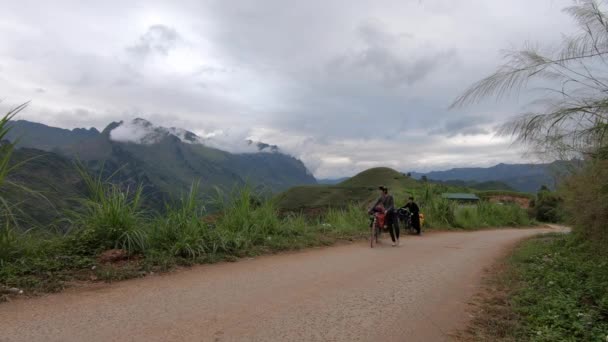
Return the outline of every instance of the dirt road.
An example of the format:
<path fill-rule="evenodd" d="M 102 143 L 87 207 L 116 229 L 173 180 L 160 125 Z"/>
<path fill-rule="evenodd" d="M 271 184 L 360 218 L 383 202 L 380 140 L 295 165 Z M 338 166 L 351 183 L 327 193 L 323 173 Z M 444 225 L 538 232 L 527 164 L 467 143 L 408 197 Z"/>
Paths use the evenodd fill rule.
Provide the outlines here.
<path fill-rule="evenodd" d="M 100 287 L 69 290 L 63 293 L 27 300 L 17 300 L 0 305 L 0 341 L 361 341 L 450 341 L 450 333 L 467 323 L 467 302 L 477 289 L 483 270 L 519 239 L 552 229 L 508 230 L 463 233 L 433 233 L 420 237 L 406 237 L 399 248 L 392 248 L 387 240 L 372 250 L 363 241 L 343 246 L 311 250 L 214 265 L 201 266 L 167 275 L 149 277 Z"/>

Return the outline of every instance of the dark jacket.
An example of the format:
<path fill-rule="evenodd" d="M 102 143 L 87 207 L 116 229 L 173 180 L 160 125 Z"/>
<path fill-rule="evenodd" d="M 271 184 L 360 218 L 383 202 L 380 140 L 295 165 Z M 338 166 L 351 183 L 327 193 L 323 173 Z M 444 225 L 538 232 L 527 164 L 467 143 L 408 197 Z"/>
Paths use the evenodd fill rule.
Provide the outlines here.
<path fill-rule="evenodd" d="M 411 213 L 417 215 L 419 214 L 419 209 L 418 205 L 414 202 L 410 202 L 412 203 L 408 203 L 402 208 L 407 208 L 410 212 Z"/>
<path fill-rule="evenodd" d="M 384 208 L 387 212 L 393 212 L 395 208 L 394 205 L 394 199 L 392 195 L 388 194 L 380 197 L 375 203 L 372 208 L 372 209 L 376 207 L 378 204 L 382 204 Z"/>
<path fill-rule="evenodd" d="M 419 212 L 420 212 L 419 208 L 417 204 L 413 202 L 409 203 L 408 203 L 402 208 L 404 208 L 408 209 L 411 214 L 411 223 L 414 228 L 419 232 L 420 232 L 420 223 Z"/>

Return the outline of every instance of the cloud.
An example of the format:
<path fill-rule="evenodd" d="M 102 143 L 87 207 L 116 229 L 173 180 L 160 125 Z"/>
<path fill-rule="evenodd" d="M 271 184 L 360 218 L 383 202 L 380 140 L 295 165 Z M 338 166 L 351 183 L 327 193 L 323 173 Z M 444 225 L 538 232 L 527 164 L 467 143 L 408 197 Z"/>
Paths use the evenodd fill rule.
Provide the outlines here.
<path fill-rule="evenodd" d="M 174 28 L 171 28 L 161 24 L 157 24 L 149 27 L 146 33 L 141 36 L 136 44 L 127 48 L 128 52 L 138 57 L 144 58 L 150 55 L 157 54 L 167 56 L 170 50 L 176 47 L 177 43 L 181 40 L 180 36 Z"/>
<path fill-rule="evenodd" d="M 342 76 L 357 74 L 363 79 L 367 77 L 387 87 L 397 87 L 405 84 L 412 85 L 421 80 L 440 66 L 444 66 L 456 57 L 456 49 L 441 50 L 437 51 L 430 46 L 421 46 L 415 42 L 413 34 L 405 33 L 388 33 L 378 21 L 370 21 L 363 24 L 356 30 L 363 46 L 349 53 L 337 57 L 328 64 L 328 72 Z"/>
<path fill-rule="evenodd" d="M 25 1 L 4 3 L 0 18 L 0 96 L 3 107 L 32 100 L 32 104 L 19 117 L 67 128 L 94 126 L 101 130 L 109 123 L 141 116 L 162 127 L 182 127 L 200 136 L 212 147 L 244 153 L 258 148 L 245 142 L 249 139 L 278 147 L 302 159 L 317 177 L 341 177 L 372 166 L 385 165 L 407 170 L 521 161 L 520 150 L 511 148 L 509 141 L 493 137 L 494 127 L 521 111 L 527 95 L 500 103 L 484 103 L 465 109 L 449 111 L 448 106 L 468 85 L 490 73 L 500 63 L 499 50 L 531 40 L 550 44 L 561 39 L 561 34 L 571 32 L 572 26 L 560 10 L 572 0 L 453 1 L 447 0 L 343 0 L 286 2 L 281 0 L 203 1 L 185 0 L 179 3 L 111 0 L 84 5 L 66 1 L 48 2 Z M 144 133 L 126 130 L 120 139 L 133 139 Z"/>
<path fill-rule="evenodd" d="M 492 134 L 492 128 L 487 125 L 492 124 L 492 120 L 486 117 L 480 116 L 466 116 L 461 118 L 449 119 L 437 128 L 431 130 L 428 134 L 435 135 L 443 135 L 447 137 L 453 137 L 457 135 L 469 136 L 480 135 L 487 135 Z"/>

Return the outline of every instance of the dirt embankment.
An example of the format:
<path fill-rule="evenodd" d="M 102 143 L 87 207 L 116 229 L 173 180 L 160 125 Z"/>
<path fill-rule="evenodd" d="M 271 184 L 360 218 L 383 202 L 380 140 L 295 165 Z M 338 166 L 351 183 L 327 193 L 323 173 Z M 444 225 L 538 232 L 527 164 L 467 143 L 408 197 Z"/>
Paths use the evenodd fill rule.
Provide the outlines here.
<path fill-rule="evenodd" d="M 520 197 L 509 195 L 493 195 L 487 197 L 487 200 L 494 203 L 514 203 L 524 209 L 528 209 L 530 206 L 530 199 L 526 197 Z"/>

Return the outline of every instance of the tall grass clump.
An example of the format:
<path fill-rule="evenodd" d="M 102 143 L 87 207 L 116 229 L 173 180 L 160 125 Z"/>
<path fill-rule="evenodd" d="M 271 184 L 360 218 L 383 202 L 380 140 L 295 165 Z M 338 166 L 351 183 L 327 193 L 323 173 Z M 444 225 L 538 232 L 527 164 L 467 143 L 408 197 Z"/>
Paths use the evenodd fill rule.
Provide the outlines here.
<path fill-rule="evenodd" d="M 425 214 L 426 224 L 430 227 L 438 228 L 443 227 L 452 227 L 455 221 L 455 215 L 456 203 L 440 197 L 428 197 L 425 201 L 425 206 L 420 210 Z"/>
<path fill-rule="evenodd" d="M 329 208 L 322 219 L 321 225 L 322 231 L 333 234 L 339 238 L 352 237 L 356 237 L 367 233 L 367 223 L 369 219 L 367 213 L 358 205 L 350 204 L 345 208 L 341 209 L 333 208 Z"/>
<path fill-rule="evenodd" d="M 503 204 L 491 203 L 486 201 L 482 201 L 475 205 L 458 207 L 455 211 L 454 227 L 466 229 L 487 227 L 514 226 L 525 226 L 531 224 L 531 222 L 526 211 L 515 204 Z"/>
<path fill-rule="evenodd" d="M 116 248 L 125 249 L 130 254 L 143 252 L 146 248 L 148 240 L 148 222 L 140 206 L 142 198 L 142 187 L 138 186 L 133 192 L 129 188 L 123 189 L 118 185 L 109 183 L 101 177 L 101 171 L 98 176 L 92 176 L 80 164 L 77 168 L 88 190 L 88 197 L 82 200 L 82 209 L 71 213 L 74 218 L 73 223 L 76 229 L 76 241 L 82 252 L 86 254 L 93 253 L 106 249 Z"/>
<path fill-rule="evenodd" d="M 249 249 L 253 249 L 258 246 L 272 245 L 272 241 L 275 236 L 279 236 L 284 233 L 281 228 L 281 221 L 279 218 L 278 212 L 273 202 L 264 199 L 248 185 L 232 190 L 228 195 L 216 188 L 216 196 L 213 204 L 219 211 L 219 215 L 217 220 L 215 226 L 221 246 L 229 253 L 240 254 Z"/>
<path fill-rule="evenodd" d="M 183 195 L 177 203 L 171 204 L 167 204 L 165 212 L 156 219 L 150 230 L 149 241 L 150 254 L 159 253 L 161 254 L 166 253 L 173 257 L 179 257 L 193 260 L 207 254 L 216 252 L 218 249 L 210 234 L 209 227 L 201 220 L 205 213 L 205 206 L 198 200 L 199 196 L 199 183 L 195 182 L 191 186 L 190 190 L 187 194 Z"/>
<path fill-rule="evenodd" d="M 10 111 L 0 119 L 0 266 L 5 262 L 19 256 L 24 251 L 25 237 L 23 233 L 17 231 L 17 219 L 15 215 L 16 203 L 9 203 L 5 197 L 5 193 L 7 186 L 15 186 L 20 187 L 8 180 L 8 175 L 22 164 L 11 165 L 11 158 L 15 146 L 15 142 L 6 142 L 5 139 L 10 130 L 9 123 L 11 119 L 27 106 L 27 103 L 19 106 Z"/>
<path fill-rule="evenodd" d="M 515 204 L 503 204 L 493 203 L 486 201 L 481 201 L 477 204 L 471 205 L 463 205 L 437 196 L 431 197 L 430 196 L 425 199 L 425 204 L 421 207 L 421 211 L 425 216 L 425 225 L 432 228 L 456 228 L 467 229 L 508 226 L 521 226 L 530 225 L 531 222 L 526 211 Z"/>

